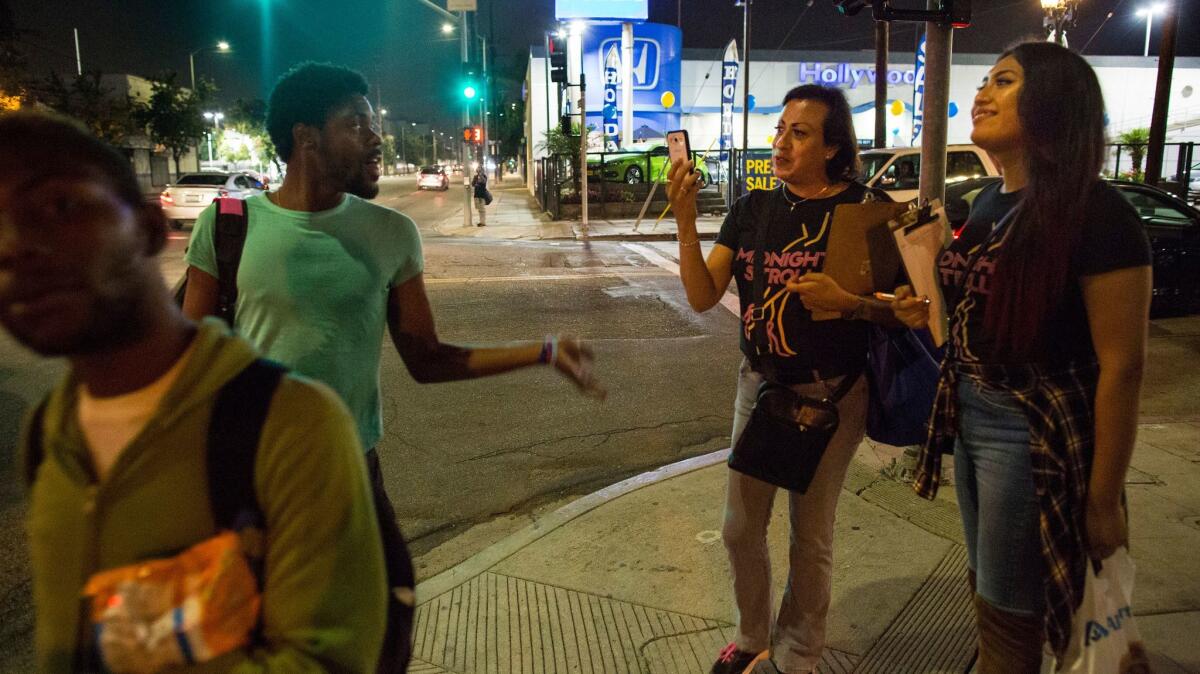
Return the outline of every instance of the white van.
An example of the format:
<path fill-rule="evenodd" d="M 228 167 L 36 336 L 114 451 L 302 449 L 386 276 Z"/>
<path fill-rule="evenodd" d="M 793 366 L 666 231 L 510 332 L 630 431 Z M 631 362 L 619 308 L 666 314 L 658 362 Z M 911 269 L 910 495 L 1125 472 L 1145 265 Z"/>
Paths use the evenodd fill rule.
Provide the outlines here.
<path fill-rule="evenodd" d="M 867 185 L 885 190 L 897 202 L 909 201 L 918 197 L 921 160 L 921 147 L 902 147 L 866 150 L 860 153 L 862 168 L 860 179 Z M 998 168 L 985 151 L 974 145 L 949 145 L 947 149 L 947 165 L 946 178 L 947 184 L 978 177 L 999 175 Z"/>

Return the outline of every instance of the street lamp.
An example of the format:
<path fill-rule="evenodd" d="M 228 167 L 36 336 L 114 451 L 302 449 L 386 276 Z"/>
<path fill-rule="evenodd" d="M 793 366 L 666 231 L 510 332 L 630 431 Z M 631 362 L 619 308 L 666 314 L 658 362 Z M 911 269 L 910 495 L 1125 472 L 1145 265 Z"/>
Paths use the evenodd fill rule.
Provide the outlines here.
<path fill-rule="evenodd" d="M 214 130 L 219 128 L 219 123 L 224 117 L 223 113 L 207 111 L 203 113 L 204 118 L 213 122 Z M 213 131 L 206 134 L 208 137 L 208 153 L 210 163 L 214 161 L 213 140 L 212 142 Z"/>
<path fill-rule="evenodd" d="M 444 22 L 441 27 L 441 33 L 448 35 L 453 33 L 455 29 L 454 25 L 448 22 Z"/>
<path fill-rule="evenodd" d="M 1047 39 L 1051 40 L 1060 45 L 1066 46 L 1066 29 L 1076 27 L 1079 0 L 1040 0 L 1040 4 L 1045 14 L 1043 25 L 1047 32 Z"/>
<path fill-rule="evenodd" d="M 194 56 L 203 51 L 212 50 L 222 53 L 227 53 L 231 51 L 230 45 L 227 41 L 221 40 L 213 46 L 206 45 L 194 50 L 189 53 L 189 67 L 191 79 L 191 87 L 194 92 L 196 85 L 194 62 Z"/>
<path fill-rule="evenodd" d="M 1146 20 L 1146 27 L 1144 51 L 1144 57 L 1148 57 L 1153 16 L 1157 14 L 1160 15 L 1164 13 L 1167 6 L 1163 3 L 1156 3 L 1156 4 L 1138 9 L 1135 14 L 1139 17 L 1145 16 Z"/>

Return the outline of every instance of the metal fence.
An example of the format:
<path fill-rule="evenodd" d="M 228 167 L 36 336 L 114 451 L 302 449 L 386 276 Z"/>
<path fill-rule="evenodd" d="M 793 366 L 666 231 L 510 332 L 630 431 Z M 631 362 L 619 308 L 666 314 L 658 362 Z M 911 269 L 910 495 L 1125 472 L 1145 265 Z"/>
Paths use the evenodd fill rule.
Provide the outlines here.
<path fill-rule="evenodd" d="M 1196 153 L 1196 143 L 1165 143 L 1161 171 L 1162 181 L 1158 186 L 1183 198 L 1188 199 L 1189 185 L 1195 180 L 1200 179 L 1200 157 Z M 1106 177 L 1139 181 L 1143 180 L 1148 145 L 1116 143 L 1107 146 L 1108 151 L 1102 172 Z M 1193 191 L 1189 199 L 1196 200 L 1198 195 Z"/>
<path fill-rule="evenodd" d="M 587 168 L 589 212 L 604 217 L 631 217 L 652 194 L 652 203 L 666 204 L 666 174 L 669 169 L 665 146 L 645 151 L 589 152 Z M 576 215 L 581 206 L 578 155 L 552 155 L 535 161 L 535 194 L 543 210 L 555 219 Z M 721 193 L 724 168 L 716 159 L 694 152 L 698 164 L 702 165 L 704 184 L 700 197 L 710 202 Z"/>

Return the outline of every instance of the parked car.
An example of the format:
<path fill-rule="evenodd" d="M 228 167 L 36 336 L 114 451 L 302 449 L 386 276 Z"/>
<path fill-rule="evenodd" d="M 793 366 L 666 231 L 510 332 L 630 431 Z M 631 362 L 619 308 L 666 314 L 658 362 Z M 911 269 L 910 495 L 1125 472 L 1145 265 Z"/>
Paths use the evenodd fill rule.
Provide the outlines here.
<path fill-rule="evenodd" d="M 668 182 L 666 177 L 669 167 L 667 146 L 661 142 L 648 144 L 643 148 L 627 148 L 621 151 L 603 155 L 603 180 L 611 182 L 623 182 L 629 184 L 637 184 L 648 182 L 652 179 L 660 183 Z M 707 162 L 702 159 L 702 153 L 693 151 L 692 155 L 700 174 L 700 187 L 712 182 Z M 601 164 L 601 155 L 588 154 L 588 180 L 598 180 Z"/>
<path fill-rule="evenodd" d="M 266 191 L 266 187 L 259 179 L 247 173 L 237 172 L 201 172 L 182 175 L 175 184 L 169 184 L 160 195 L 160 203 L 173 228 L 180 229 L 186 224 L 194 223 L 199 214 L 217 198 L 222 197 L 245 198 Z"/>
<path fill-rule="evenodd" d="M 449 190 L 449 178 L 442 167 L 438 166 L 426 166 L 421 169 L 417 182 L 418 190 L 433 189 L 444 191 Z"/>
<path fill-rule="evenodd" d="M 1156 318 L 1165 316 L 1200 312 L 1200 211 L 1168 192 L 1146 184 L 1119 180 L 1109 181 L 1137 210 L 1150 241 L 1153 255 L 1153 288 L 1151 316 Z M 959 182 L 946 188 L 946 214 L 956 235 L 965 223 L 971 204 L 983 188 L 1000 181 L 1000 177 L 988 177 Z"/>
<path fill-rule="evenodd" d="M 909 201 L 917 197 L 921 167 L 921 149 L 917 147 L 904 147 L 868 150 L 860 154 L 862 165 L 860 179 L 868 185 L 885 190 L 897 202 Z M 999 176 L 999 169 L 985 151 L 974 145 L 949 145 L 947 149 L 947 183 L 955 182 L 986 176 Z"/>

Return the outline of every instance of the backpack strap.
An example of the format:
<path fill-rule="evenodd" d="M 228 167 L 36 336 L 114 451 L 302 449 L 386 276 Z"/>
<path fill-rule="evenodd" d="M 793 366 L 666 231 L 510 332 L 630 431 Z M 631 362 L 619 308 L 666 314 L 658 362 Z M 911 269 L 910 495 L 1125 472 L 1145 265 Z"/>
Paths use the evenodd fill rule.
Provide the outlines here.
<path fill-rule="evenodd" d="M 248 213 L 243 200 L 232 198 L 218 198 L 214 232 L 214 244 L 218 276 L 218 296 L 215 315 L 225 321 L 228 325 L 233 326 L 238 292 L 237 285 L 237 276 L 248 228 Z"/>
<path fill-rule="evenodd" d="M 26 486 L 32 487 L 39 468 L 44 459 L 45 450 L 42 436 L 44 416 L 49 398 L 43 398 L 36 406 L 30 418 L 27 428 L 25 439 L 24 469 Z"/>
<path fill-rule="evenodd" d="M 207 469 L 210 504 L 218 529 L 238 530 L 248 527 L 263 527 L 266 523 L 255 492 L 254 477 L 258 445 L 274 393 L 286 371 L 282 365 L 259 358 L 222 386 L 218 394 L 210 422 L 207 440 Z"/>

